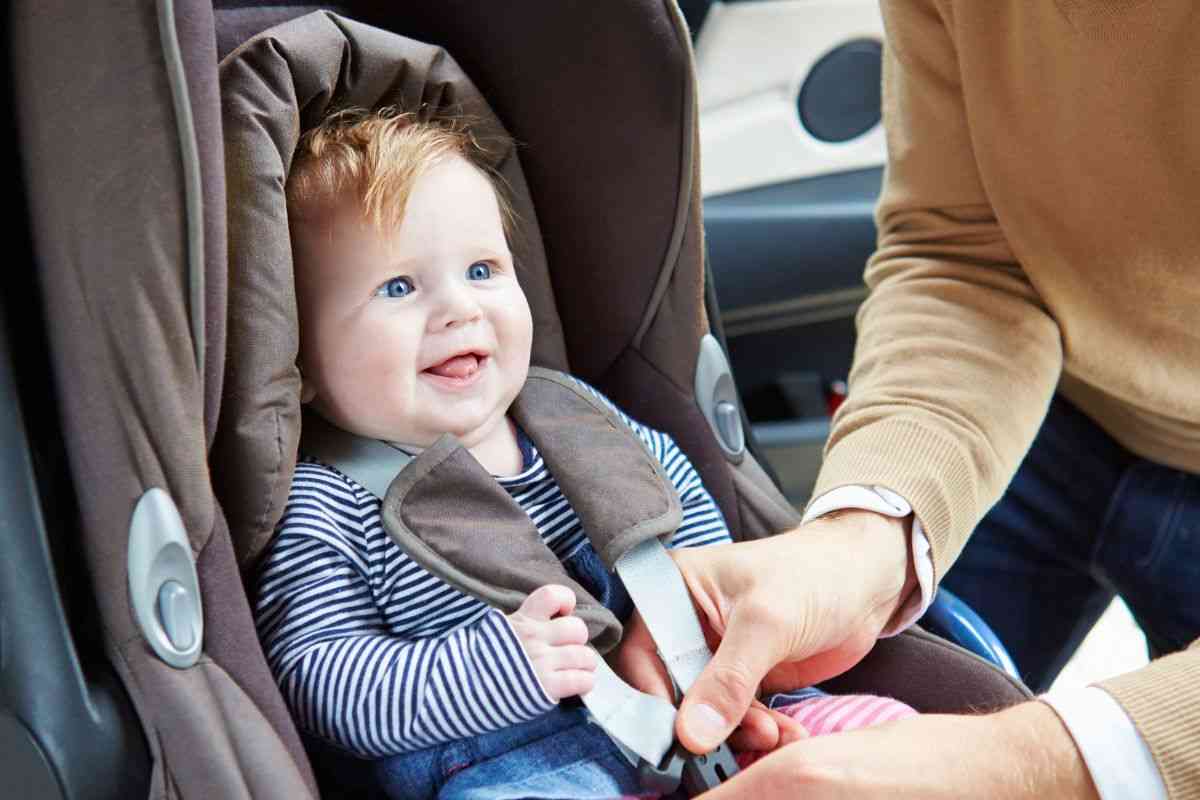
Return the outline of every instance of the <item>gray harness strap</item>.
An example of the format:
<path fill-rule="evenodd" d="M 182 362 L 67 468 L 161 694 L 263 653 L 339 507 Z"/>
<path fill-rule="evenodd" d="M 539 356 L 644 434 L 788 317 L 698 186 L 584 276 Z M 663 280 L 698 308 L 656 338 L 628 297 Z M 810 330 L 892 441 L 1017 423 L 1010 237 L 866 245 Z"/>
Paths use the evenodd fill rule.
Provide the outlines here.
<path fill-rule="evenodd" d="M 379 440 L 354 435 L 329 423 L 319 414 L 305 409 L 302 418 L 302 440 L 301 449 L 306 453 L 337 469 L 354 480 L 377 497 L 383 498 L 393 479 L 412 461 L 413 457 L 395 445 Z"/>

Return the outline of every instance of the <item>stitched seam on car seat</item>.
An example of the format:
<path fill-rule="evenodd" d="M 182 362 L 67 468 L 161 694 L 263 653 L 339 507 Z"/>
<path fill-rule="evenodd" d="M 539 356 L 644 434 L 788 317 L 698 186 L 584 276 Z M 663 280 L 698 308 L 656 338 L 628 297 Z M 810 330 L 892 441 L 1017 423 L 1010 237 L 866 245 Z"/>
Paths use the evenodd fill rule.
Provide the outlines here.
<path fill-rule="evenodd" d="M 273 499 L 275 495 L 276 484 L 281 472 L 281 467 L 283 459 L 282 432 L 278 410 L 274 410 L 272 416 L 275 428 L 275 434 L 276 458 L 270 474 L 270 480 L 266 482 L 267 486 L 265 505 L 259 517 L 256 521 L 254 533 L 256 541 L 259 537 L 259 533 L 267 519 L 269 519 L 273 511 Z"/>
<path fill-rule="evenodd" d="M 636 348 L 640 346 L 654 319 L 677 267 L 685 231 L 691 221 L 690 216 L 695 164 L 696 108 L 696 88 L 690 36 L 681 20 L 681 13 L 673 2 L 664 2 L 663 6 L 671 22 L 677 45 L 681 48 L 684 62 L 692 68 L 685 70 L 683 81 L 684 99 L 682 113 L 684 134 L 681 138 L 680 147 L 679 177 L 677 184 L 676 211 L 670 241 L 654 289 L 632 341 L 632 346 Z"/>

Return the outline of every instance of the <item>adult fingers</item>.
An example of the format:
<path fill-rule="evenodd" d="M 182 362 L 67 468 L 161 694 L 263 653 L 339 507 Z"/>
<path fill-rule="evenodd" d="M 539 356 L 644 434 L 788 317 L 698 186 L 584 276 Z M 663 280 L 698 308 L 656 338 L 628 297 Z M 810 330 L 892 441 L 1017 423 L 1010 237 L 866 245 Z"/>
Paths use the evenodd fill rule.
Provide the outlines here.
<path fill-rule="evenodd" d="M 636 610 L 624 627 L 624 636 L 619 646 L 609 656 L 609 662 L 616 673 L 629 684 L 640 691 L 663 698 L 673 704 L 675 701 L 673 687 L 667 670 L 658 654 L 657 647 Z"/>
<path fill-rule="evenodd" d="M 745 604 L 734 608 L 719 646 L 712 659 L 688 691 L 680 707 L 676 730 L 680 742 L 693 753 L 707 753 L 724 741 L 744 717 L 764 676 L 780 659 L 773 648 L 765 645 L 780 639 L 780 632 L 765 610 Z"/>
<path fill-rule="evenodd" d="M 729 743 L 736 751 L 770 751 L 808 737 L 809 733 L 803 725 L 788 715 L 777 709 L 771 709 L 756 699 L 751 706 L 741 724 L 728 739 Z"/>
<path fill-rule="evenodd" d="M 574 610 L 576 599 L 573 591 L 567 587 L 555 584 L 548 584 L 540 587 L 525 598 L 517 612 L 532 619 L 543 620 L 549 620 L 557 616 L 571 614 Z"/>
<path fill-rule="evenodd" d="M 736 751 L 767 751 L 775 749 L 779 745 L 780 729 L 776 717 L 760 702 L 756 700 L 751 705 L 738 727 L 729 738 L 729 743 Z"/>
<path fill-rule="evenodd" d="M 767 709 L 774 718 L 779 728 L 779 739 L 778 746 L 783 747 L 795 742 L 809 737 L 810 733 L 804 725 L 790 716 L 776 709 Z"/>

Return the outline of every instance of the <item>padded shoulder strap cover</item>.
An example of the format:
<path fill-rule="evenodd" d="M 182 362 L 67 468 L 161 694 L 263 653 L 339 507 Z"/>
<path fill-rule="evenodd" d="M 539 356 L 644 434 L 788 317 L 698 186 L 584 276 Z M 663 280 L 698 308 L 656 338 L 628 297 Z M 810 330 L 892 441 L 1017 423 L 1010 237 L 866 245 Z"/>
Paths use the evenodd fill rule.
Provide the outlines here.
<path fill-rule="evenodd" d="M 383 525 L 393 540 L 420 565 L 458 588 L 506 612 L 514 612 L 529 593 L 546 582 L 567 585 L 577 594 L 576 614 L 588 624 L 591 643 L 603 653 L 619 642 L 622 629 L 615 616 L 570 576 L 544 542 L 527 514 L 455 438 L 446 434 L 402 469 L 388 487 L 382 509 Z M 599 400 L 562 373 L 534 367 L 511 412 L 537 446 L 601 558 L 611 568 L 622 553 L 644 540 L 673 532 L 681 522 L 680 502 L 662 467 L 627 425 Z"/>
<path fill-rule="evenodd" d="M 427 570 L 464 591 L 505 612 L 512 613 L 533 590 L 547 583 L 565 584 L 576 593 L 576 614 L 588 624 L 590 642 L 603 653 L 620 641 L 622 627 L 615 616 L 569 575 L 560 561 L 544 543 L 530 518 L 454 436 L 446 435 L 420 454 L 393 480 L 384 499 L 381 513 L 385 529 L 400 548 Z"/>
<path fill-rule="evenodd" d="M 673 533 L 683 521 L 680 500 L 661 463 L 650 453 L 637 435 L 613 410 L 567 375 L 550 369 L 533 367 L 510 413 L 538 447 L 541 455 L 577 514 L 596 551 L 611 571 L 621 555 L 647 539 Z"/>

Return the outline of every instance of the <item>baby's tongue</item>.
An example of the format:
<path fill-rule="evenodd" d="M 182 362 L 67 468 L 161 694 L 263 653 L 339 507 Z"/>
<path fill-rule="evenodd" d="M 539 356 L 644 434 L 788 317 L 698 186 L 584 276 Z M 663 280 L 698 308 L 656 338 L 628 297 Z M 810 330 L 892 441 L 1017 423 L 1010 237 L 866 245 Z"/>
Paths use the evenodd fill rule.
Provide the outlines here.
<path fill-rule="evenodd" d="M 430 367 L 427 371 L 440 376 L 452 378 L 463 378 L 468 376 L 478 369 L 478 358 L 473 354 L 467 354 L 453 357 L 439 364 Z"/>

